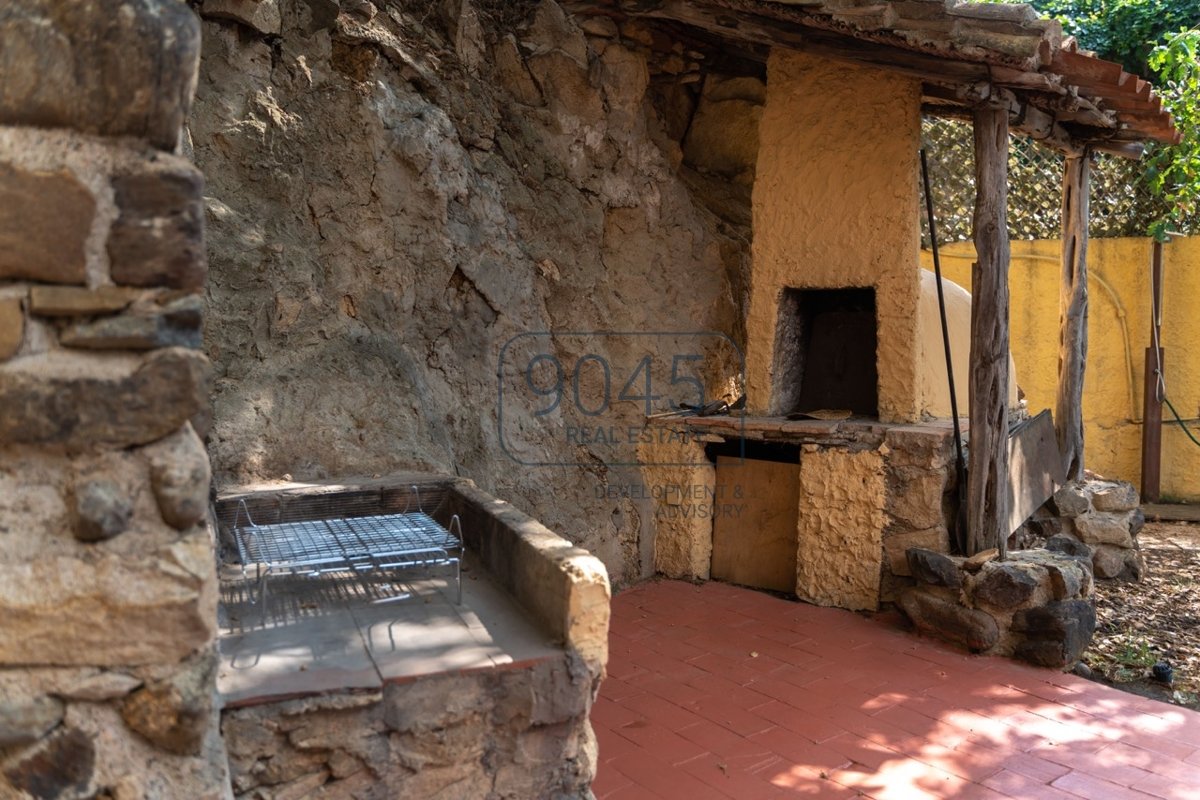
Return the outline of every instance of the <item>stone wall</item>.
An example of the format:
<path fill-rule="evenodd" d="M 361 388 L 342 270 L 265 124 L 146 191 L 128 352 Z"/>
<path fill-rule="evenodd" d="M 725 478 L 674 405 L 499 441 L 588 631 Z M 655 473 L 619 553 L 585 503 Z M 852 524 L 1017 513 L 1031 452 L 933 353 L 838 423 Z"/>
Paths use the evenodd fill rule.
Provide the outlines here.
<path fill-rule="evenodd" d="M 22 0 L 0 7 L 0 797 L 64 798 L 222 797 L 226 769 L 215 724 L 213 666 L 216 591 L 212 541 L 204 523 L 211 473 L 200 435 L 207 426 L 208 362 L 200 352 L 200 291 L 205 283 L 201 174 L 176 152 L 196 81 L 200 30 L 194 14 L 178 0 L 122 0 L 74 3 Z"/>
<path fill-rule="evenodd" d="M 221 728 L 228 747 L 233 789 L 237 798 L 275 798 L 310 797 L 373 800 L 401 797 L 453 800 L 484 797 L 508 800 L 549 797 L 588 797 L 598 751 L 587 716 L 592 697 L 579 686 L 587 683 L 588 669 L 575 656 L 565 656 L 498 669 L 425 677 L 385 685 L 382 692 L 329 695 L 224 711 Z"/>
<path fill-rule="evenodd" d="M 1087 558 L 1046 550 L 1011 551 L 1006 562 L 995 561 L 995 549 L 970 558 L 952 557 L 922 548 L 910 548 L 905 556 L 917 584 L 899 591 L 898 605 L 921 631 L 959 644 L 974 652 L 1012 656 L 1043 666 L 1059 668 L 1074 666 L 1092 639 L 1096 626 L 1091 568 Z"/>
<path fill-rule="evenodd" d="M 189 129 L 197 163 L 205 171 L 210 270 L 206 347 L 215 362 L 214 423 L 209 445 L 218 484 L 385 473 L 404 468 L 463 475 L 601 557 L 618 585 L 653 572 L 651 508 L 619 490 L 641 481 L 638 469 L 598 447 L 572 442 L 531 408 L 505 407 L 505 426 L 522 434 L 536 460 L 564 466 L 525 469 L 504 453 L 499 436 L 497 364 L 504 342 L 529 331 L 723 331 L 739 341 L 748 253 L 753 109 L 761 103 L 763 80 L 748 75 L 724 81 L 703 56 L 642 26 L 591 18 L 581 27 L 554 2 L 365 2 L 205 0 L 200 81 Z M 594 338 L 585 347 L 613 365 L 614 394 L 633 367 L 617 339 Z M 621 429 L 642 423 L 638 403 L 615 403 L 602 422 Z M 739 109 L 750 113 L 733 138 L 715 135 Z M 556 343 L 549 348 L 569 366 L 582 355 Z"/>

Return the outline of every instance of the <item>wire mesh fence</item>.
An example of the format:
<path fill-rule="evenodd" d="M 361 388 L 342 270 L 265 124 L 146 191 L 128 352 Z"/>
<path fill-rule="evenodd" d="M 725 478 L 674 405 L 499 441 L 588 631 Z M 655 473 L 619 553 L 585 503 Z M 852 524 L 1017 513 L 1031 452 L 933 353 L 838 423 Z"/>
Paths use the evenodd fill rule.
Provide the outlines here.
<path fill-rule="evenodd" d="M 972 129 L 970 123 L 944 118 L 925 118 L 923 122 L 923 142 L 928 154 L 940 243 L 970 240 L 975 196 Z M 1011 137 L 1009 167 L 1008 224 L 1011 239 L 1058 239 L 1061 234 L 1061 192 L 1064 156 L 1025 137 Z M 1143 178 L 1142 162 L 1098 153 L 1091 172 L 1090 211 L 1090 237 L 1144 236 L 1150 224 L 1167 212 L 1163 202 L 1152 194 Z M 922 246 L 929 245 L 927 221 L 922 219 Z M 1200 233 L 1200 221 L 1193 220 L 1184 233 Z"/>

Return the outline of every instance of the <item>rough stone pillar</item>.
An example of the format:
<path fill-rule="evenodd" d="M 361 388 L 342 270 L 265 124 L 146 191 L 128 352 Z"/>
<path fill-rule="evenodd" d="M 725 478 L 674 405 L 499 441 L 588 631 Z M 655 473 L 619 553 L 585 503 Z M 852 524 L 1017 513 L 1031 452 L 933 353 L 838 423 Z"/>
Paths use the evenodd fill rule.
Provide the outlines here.
<path fill-rule="evenodd" d="M 211 470 L 200 436 L 206 417 L 208 360 L 200 353 L 201 290 L 205 280 L 201 175 L 176 152 L 195 86 L 199 54 L 199 20 L 180 0 L 11 0 L 0 7 L 0 797 L 222 798 L 227 783 L 214 712 L 216 584 L 212 542 L 205 521 Z"/>

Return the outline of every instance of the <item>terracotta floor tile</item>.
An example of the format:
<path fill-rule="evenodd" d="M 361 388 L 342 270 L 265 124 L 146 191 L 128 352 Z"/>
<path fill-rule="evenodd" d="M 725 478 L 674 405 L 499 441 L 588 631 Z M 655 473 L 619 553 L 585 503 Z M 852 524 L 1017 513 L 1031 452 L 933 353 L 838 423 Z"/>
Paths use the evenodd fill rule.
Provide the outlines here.
<path fill-rule="evenodd" d="M 1083 772 L 1073 771 L 1054 781 L 1051 786 L 1080 796 L 1092 800 L 1149 800 L 1155 796 L 1113 783 Z"/>
<path fill-rule="evenodd" d="M 1200 715 L 1076 678 L 998 658 L 977 657 L 848 612 L 818 608 L 723 584 L 658 581 L 639 586 L 614 597 L 610 670 L 593 710 L 601 763 L 595 787 L 598 796 L 616 798 L 832 798 L 979 800 L 1175 800 L 1200 798 Z"/>
<path fill-rule="evenodd" d="M 636 785 L 665 798 L 686 798 L 686 800 L 725 800 L 725 796 L 702 781 L 679 768 L 673 769 L 664 762 L 644 752 L 636 751 L 616 758 L 605 767 L 616 769 Z"/>
<path fill-rule="evenodd" d="M 715 754 L 726 757 L 753 755 L 762 756 L 771 754 L 771 749 L 760 741 L 752 740 L 735 733 L 727 728 L 707 720 L 702 720 L 698 723 L 677 730 L 679 735 Z M 769 734 L 770 730 L 762 732 L 763 737 Z"/>
<path fill-rule="evenodd" d="M 690 709 L 696 714 L 744 736 L 748 736 L 765 731 L 773 727 L 774 723 L 735 702 L 722 697 L 705 697 L 693 704 Z"/>
<path fill-rule="evenodd" d="M 1043 759 L 1031 754 L 1023 753 L 1009 755 L 1002 764 L 1004 769 L 1014 772 L 1039 782 L 1047 784 L 1069 772 L 1070 768 L 1054 762 Z"/>
<path fill-rule="evenodd" d="M 672 765 L 678 765 L 707 754 L 707 749 L 658 724 L 646 722 L 635 722 L 615 730 L 616 734 L 629 740 L 639 746 L 641 750 Z"/>
<path fill-rule="evenodd" d="M 592 790 L 596 797 L 601 799 L 613 796 L 619 790 L 633 785 L 631 780 L 616 770 L 601 765 L 597 770 L 597 774 L 592 783 Z"/>
<path fill-rule="evenodd" d="M 780 798 L 788 796 L 782 791 L 750 770 L 741 769 L 714 755 L 707 755 L 684 764 L 683 770 L 694 776 L 727 797 L 736 798 Z M 764 767 L 783 762 L 776 757 L 770 760 Z"/>
<path fill-rule="evenodd" d="M 1006 770 L 1001 771 L 983 780 L 982 785 L 996 790 L 1017 800 L 1078 800 L 1078 796 L 1053 787 L 1039 780 L 1028 777 L 1024 775 Z"/>

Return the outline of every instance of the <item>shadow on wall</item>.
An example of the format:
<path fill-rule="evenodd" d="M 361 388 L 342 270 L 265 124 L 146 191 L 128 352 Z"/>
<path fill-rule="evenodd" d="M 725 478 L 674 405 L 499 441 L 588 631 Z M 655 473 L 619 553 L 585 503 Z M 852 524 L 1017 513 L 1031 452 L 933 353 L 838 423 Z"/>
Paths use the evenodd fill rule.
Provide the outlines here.
<path fill-rule="evenodd" d="M 1152 242 L 1145 238 L 1091 239 L 1088 250 L 1090 285 L 1088 357 L 1084 388 L 1085 466 L 1103 476 L 1140 483 L 1141 411 L 1145 348 L 1149 346 L 1150 312 L 1149 268 Z M 1059 332 L 1059 240 L 1013 241 L 1010 273 L 1012 354 L 1020 369 L 1019 377 L 1031 414 L 1055 406 Z M 1200 321 L 1187 299 L 1200 293 L 1200 238 L 1182 238 L 1165 245 L 1163 328 L 1164 363 L 1169 395 L 1185 419 L 1196 416 L 1200 397 L 1200 370 L 1193 367 L 1191 355 L 1200 351 Z M 1191 501 L 1200 500 L 1200 451 L 1174 423 L 1163 425 L 1162 488 L 1164 496 Z M 973 249 L 971 243 L 956 243 L 943 248 L 944 277 L 969 287 Z M 931 264 L 928 252 L 921 254 L 925 265 Z"/>

